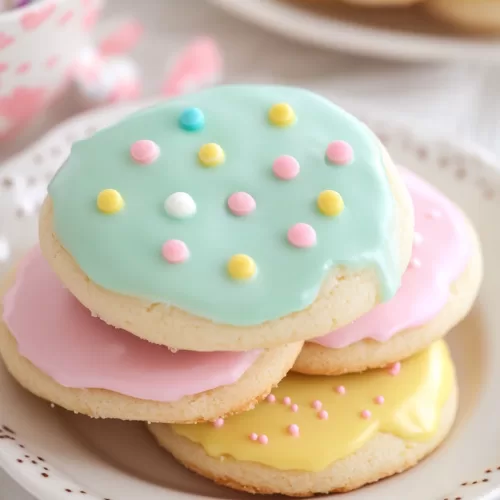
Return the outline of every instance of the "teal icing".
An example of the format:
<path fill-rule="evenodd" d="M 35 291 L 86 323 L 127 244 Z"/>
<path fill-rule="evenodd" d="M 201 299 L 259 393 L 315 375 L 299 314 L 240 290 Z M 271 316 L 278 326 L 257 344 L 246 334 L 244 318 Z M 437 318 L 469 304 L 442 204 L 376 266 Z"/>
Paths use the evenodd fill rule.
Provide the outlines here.
<path fill-rule="evenodd" d="M 396 218 L 395 205 L 386 174 L 378 141 L 365 125 L 327 100 L 306 90 L 277 86 L 222 86 L 171 100 L 140 112 L 74 145 L 70 157 L 48 188 L 54 207 L 54 227 L 58 239 L 92 281 L 108 290 L 154 302 L 171 304 L 192 314 L 221 323 L 244 326 L 258 324 L 302 310 L 313 302 L 328 271 L 334 266 L 344 266 L 349 269 L 376 268 L 380 279 L 382 300 L 390 300 L 400 285 L 398 249 L 393 237 Z M 173 192 L 188 192 L 196 202 L 197 212 L 194 217 L 181 220 L 170 218 L 164 210 L 164 202 Z M 230 278 L 226 267 L 230 256 L 240 253 L 247 254 L 255 260 L 258 270 L 253 279 L 242 282 Z M 137 166 L 129 155 L 130 145 L 141 138 L 157 142 L 161 150 L 160 158 L 150 166 Z M 307 249 L 295 248 L 287 240 L 287 230 L 298 221 L 310 224 L 317 231 L 317 245 Z M 354 161 L 349 166 L 331 166 L 325 159 L 326 148 L 332 140 L 345 140 L 354 148 Z M 337 190 L 344 199 L 345 209 L 338 217 L 326 217 L 316 208 L 316 197 L 325 189 Z M 115 215 L 102 215 L 96 207 L 96 195 L 105 188 L 118 189 L 125 201 L 125 208 Z M 231 214 L 226 205 L 229 195 L 244 190 L 256 199 L 257 209 L 248 216 L 238 217 Z M 162 243 L 170 239 L 184 240 L 190 251 L 190 259 L 182 264 L 170 265 L 161 256 Z M 277 157 L 285 154 L 294 156 L 302 166 L 299 174 L 294 180 L 284 181 L 273 176 L 272 164 Z M 290 127 L 274 127 L 268 121 L 268 109 L 277 102 L 288 102 L 295 111 L 298 120 Z M 209 141 L 221 145 L 226 155 L 225 163 L 214 168 L 201 167 L 197 155 L 200 147 Z M 201 109 L 205 119 L 204 128 L 194 134 L 179 127 L 179 119 L 184 109 L 193 107 Z"/>
<path fill-rule="evenodd" d="M 204 117 L 203 113 L 200 109 L 196 108 L 186 108 L 181 114 L 179 120 L 180 127 L 187 131 L 198 131 L 204 127 Z"/>

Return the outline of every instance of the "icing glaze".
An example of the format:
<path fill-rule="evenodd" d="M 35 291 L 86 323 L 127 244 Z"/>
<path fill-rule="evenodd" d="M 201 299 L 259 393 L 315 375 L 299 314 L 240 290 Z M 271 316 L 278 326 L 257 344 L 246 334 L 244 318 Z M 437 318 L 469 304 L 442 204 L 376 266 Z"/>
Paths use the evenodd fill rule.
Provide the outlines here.
<path fill-rule="evenodd" d="M 174 354 L 164 347 L 141 340 L 125 331 L 114 328 L 95 318 L 64 288 L 42 256 L 37 247 L 29 253 L 18 267 L 15 283 L 3 298 L 3 320 L 16 340 L 20 354 L 32 362 L 35 366 L 65 387 L 105 389 L 137 398 L 163 402 L 175 401 L 187 396 L 234 383 L 250 368 L 260 354 L 257 350 L 246 352 L 218 352 L 206 353 L 190 351 L 179 351 Z"/>
<path fill-rule="evenodd" d="M 397 243 L 394 239 L 395 205 L 384 168 L 379 142 L 363 124 L 325 99 L 310 92 L 296 88 L 257 86 L 222 86 L 171 100 L 143 111 L 74 145 L 70 157 L 48 187 L 54 209 L 54 228 L 59 241 L 93 282 L 108 290 L 154 302 L 171 304 L 192 314 L 230 325 L 257 325 L 304 309 L 315 300 L 324 278 L 332 267 L 341 266 L 351 269 L 374 268 L 378 271 L 382 299 L 390 299 L 400 285 L 400 275 Z M 196 214 L 184 219 L 166 216 L 164 205 L 170 194 L 187 192 L 196 203 Z M 129 153 L 130 145 L 145 137 L 157 144 L 161 151 L 160 157 L 146 168 L 139 168 Z M 123 209 L 109 218 L 96 210 L 93 201 L 101 189 L 119 190 L 125 201 Z M 250 255 L 258 269 L 252 280 L 236 281 L 226 271 L 228 259 L 237 254 Z M 190 259 L 182 266 L 167 265 L 161 254 L 161 246 L 169 239 L 182 240 L 190 249 Z M 297 223 L 309 224 L 317 233 L 317 244 L 306 250 L 289 245 L 287 231 Z M 317 195 L 330 188 L 341 194 L 345 208 L 340 215 L 326 218 L 317 207 Z M 341 139 L 352 147 L 354 155 L 350 166 L 338 167 L 329 163 L 325 154 L 328 144 Z M 227 208 L 227 200 L 234 193 L 242 191 L 251 195 L 258 206 L 249 216 L 237 217 Z M 268 119 L 269 109 L 278 102 L 288 102 L 296 118 L 291 126 L 274 126 Z M 204 113 L 204 127 L 196 132 L 187 131 L 178 125 L 184 109 L 195 107 Z M 272 165 L 285 154 L 301 165 L 291 166 L 291 172 L 277 175 Z M 199 157 L 200 147 L 212 144 L 204 161 L 211 163 L 223 160 L 216 168 L 205 168 Z"/>
<path fill-rule="evenodd" d="M 230 458 L 241 461 L 255 462 L 283 470 L 321 471 L 334 462 L 355 452 L 379 432 L 392 434 L 409 442 L 425 442 L 433 437 L 439 425 L 442 407 L 449 397 L 453 386 L 454 369 L 446 344 L 439 340 L 426 350 L 403 362 L 400 376 L 393 377 L 384 369 L 333 377 L 290 374 L 281 381 L 274 393 L 279 401 L 285 393 L 300 405 L 301 412 L 291 413 L 286 405 L 278 403 L 272 404 L 261 402 L 254 410 L 227 418 L 223 429 L 215 431 L 211 425 L 172 425 L 173 430 L 178 434 L 200 444 L 209 456 Z M 268 438 L 267 448 L 263 449 L 247 438 L 251 432 L 258 434 L 264 433 Z M 313 397 L 319 397 L 324 408 L 319 412 L 310 406 Z M 292 437 L 287 430 L 293 423 L 300 428 L 300 437 Z M 384 405 L 376 404 L 372 399 L 382 392 L 385 399 Z M 343 397 L 334 390 L 339 383 L 348 389 Z"/>
<path fill-rule="evenodd" d="M 328 348 L 342 348 L 364 339 L 371 339 L 381 342 L 387 341 L 394 335 L 406 329 L 423 325 L 437 315 L 447 302 L 450 294 L 450 286 L 465 269 L 470 257 L 471 243 L 463 217 L 456 207 L 442 194 L 435 188 L 408 170 L 402 170 L 402 176 L 408 188 L 414 204 L 416 233 L 414 239 L 413 254 L 408 268 L 403 277 L 401 288 L 391 301 L 377 306 L 371 311 L 351 324 L 336 330 L 325 336 L 311 340 Z"/>

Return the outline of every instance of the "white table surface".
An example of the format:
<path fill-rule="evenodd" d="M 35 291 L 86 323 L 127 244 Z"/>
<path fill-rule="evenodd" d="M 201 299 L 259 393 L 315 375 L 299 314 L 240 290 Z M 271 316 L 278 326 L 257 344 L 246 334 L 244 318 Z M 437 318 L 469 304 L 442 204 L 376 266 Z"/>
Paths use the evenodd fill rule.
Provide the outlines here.
<path fill-rule="evenodd" d="M 310 88 L 324 94 L 345 106 L 363 106 L 379 113 L 382 120 L 411 121 L 416 126 L 464 141 L 477 143 L 500 156 L 500 68 L 486 68 L 471 64 L 413 65 L 372 60 L 317 50 L 287 41 L 236 19 L 199 0 L 109 0 L 104 20 L 131 15 L 141 20 L 147 28 L 145 39 L 133 54 L 140 62 L 145 78 L 145 93 L 152 96 L 159 89 L 163 74 L 175 52 L 195 35 L 208 34 L 216 38 L 224 52 L 226 67 L 225 82 L 257 82 L 293 84 Z M 76 103 L 66 100 L 59 103 L 28 135 L 13 143 L 0 146 L 0 160 L 6 159 L 55 124 L 81 110 Z M 0 470 L 0 500 L 34 500 L 26 493 Z"/>

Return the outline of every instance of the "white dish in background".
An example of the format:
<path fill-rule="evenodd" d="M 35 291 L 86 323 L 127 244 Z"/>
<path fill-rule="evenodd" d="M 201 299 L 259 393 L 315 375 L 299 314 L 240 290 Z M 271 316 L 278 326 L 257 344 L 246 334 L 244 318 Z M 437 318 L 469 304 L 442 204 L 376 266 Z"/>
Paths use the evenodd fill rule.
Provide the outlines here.
<path fill-rule="evenodd" d="M 426 62 L 442 60 L 464 60 L 487 63 L 500 62 L 500 38 L 475 37 L 461 33 L 421 12 L 420 8 L 383 10 L 371 9 L 354 10 L 341 4 L 336 0 L 332 0 L 332 6 L 327 9 L 334 14 L 326 15 L 317 10 L 312 10 L 304 0 L 304 6 L 294 5 L 283 0 L 208 0 L 213 4 L 240 17 L 286 37 L 323 48 L 343 51 L 356 54 L 407 61 Z"/>
<path fill-rule="evenodd" d="M 500 492 L 500 440 L 498 384 L 500 377 L 500 312 L 497 301 L 500 294 L 500 232 L 498 228 L 498 215 L 500 211 L 500 170 L 495 169 L 494 161 L 482 152 L 416 134 L 407 128 L 374 121 L 364 117 L 386 144 L 397 162 L 411 168 L 436 185 L 463 207 L 476 225 L 483 243 L 486 271 L 484 285 L 478 302 L 470 316 L 448 337 L 458 372 L 461 400 L 457 421 L 449 438 L 437 452 L 410 471 L 341 497 L 347 500 L 457 500 L 493 500 Z M 157 447 L 142 424 L 92 420 L 57 409 L 25 392 L 9 377 L 0 361 L 0 466 L 26 489 L 41 500 L 81 499 L 94 500 L 182 500 L 201 498 L 251 498 L 246 495 L 219 487 L 187 471 Z M 36 242 L 36 211 L 43 197 L 47 181 L 63 161 L 73 141 L 91 134 L 96 129 L 116 121 L 135 109 L 137 104 L 91 112 L 62 124 L 24 153 L 0 167 L 0 258 L 0 275 L 30 246 Z"/>

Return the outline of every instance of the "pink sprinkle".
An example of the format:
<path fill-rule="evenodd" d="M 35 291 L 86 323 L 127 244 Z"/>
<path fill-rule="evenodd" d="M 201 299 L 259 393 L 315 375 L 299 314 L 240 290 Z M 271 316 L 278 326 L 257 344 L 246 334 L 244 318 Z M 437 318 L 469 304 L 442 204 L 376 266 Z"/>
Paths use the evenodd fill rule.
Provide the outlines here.
<path fill-rule="evenodd" d="M 258 441 L 259 443 L 264 445 L 268 444 L 269 439 L 268 439 L 267 435 L 261 435 L 259 436 L 258 437 Z"/>
<path fill-rule="evenodd" d="M 266 399 L 267 401 L 267 402 L 271 403 L 275 403 L 276 399 L 275 395 L 271 394 L 269 394 Z"/>
<path fill-rule="evenodd" d="M 258 439 L 258 435 L 255 433 L 251 433 L 249 437 L 250 437 L 250 440 L 255 441 L 259 440 Z"/>
<path fill-rule="evenodd" d="M 320 410 L 317 415 L 319 419 L 324 420 L 328 419 L 328 412 L 325 410 Z"/>
<path fill-rule="evenodd" d="M 273 164 L 273 172 L 277 178 L 284 180 L 290 180 L 294 178 L 298 175 L 300 170 L 300 166 L 298 162 L 294 157 L 287 155 L 282 155 L 275 160 Z"/>
<path fill-rule="evenodd" d="M 130 152 L 133 159 L 137 162 L 143 164 L 149 164 L 155 161 L 159 156 L 160 149 L 158 145 L 154 142 L 150 140 L 139 140 L 132 145 Z"/>
<path fill-rule="evenodd" d="M 329 161 L 335 164 L 340 165 L 346 165 L 352 163 L 354 154 L 351 146 L 347 142 L 339 140 L 340 141 L 334 141 L 329 144 L 326 151 L 326 155 Z"/>
<path fill-rule="evenodd" d="M 417 232 L 415 232 L 414 235 L 413 242 L 415 246 L 419 246 L 423 241 L 423 236 L 421 233 Z"/>
<path fill-rule="evenodd" d="M 314 409 L 319 410 L 322 408 L 322 402 L 319 400 L 314 400 L 311 405 Z"/>
<path fill-rule="evenodd" d="M 400 362 L 396 362 L 388 368 L 388 372 L 392 375 L 395 376 L 399 374 L 401 369 L 401 364 Z"/>
<path fill-rule="evenodd" d="M 419 269 L 421 266 L 421 261 L 417 258 L 413 258 L 410 260 L 409 267 L 415 269 Z"/>
<path fill-rule="evenodd" d="M 371 413 L 370 411 L 365 409 L 361 412 L 361 416 L 363 419 L 367 419 L 371 418 Z"/>
<path fill-rule="evenodd" d="M 228 202 L 228 206 L 230 210 L 234 215 L 238 216 L 242 216 L 247 215 L 254 211 L 256 207 L 256 203 L 253 197 L 249 194 L 245 192 L 236 192 L 229 197 Z"/>
<path fill-rule="evenodd" d="M 217 418 L 213 423 L 214 427 L 217 428 L 221 428 L 224 424 L 224 419 L 222 418 Z"/>
<path fill-rule="evenodd" d="M 384 403 L 385 401 L 385 400 L 384 396 L 380 395 L 376 397 L 375 396 L 374 401 L 375 403 L 380 405 Z"/>
<path fill-rule="evenodd" d="M 301 248 L 306 248 L 314 246 L 316 243 L 316 232 L 313 227 L 307 224 L 303 223 L 297 223 L 289 229 L 288 234 L 288 239 L 290 243 L 296 247 Z"/>
<path fill-rule="evenodd" d="M 346 392 L 346 391 L 345 387 L 341 385 L 342 386 L 337 386 L 336 389 L 335 389 L 338 394 L 344 395 Z"/>
<path fill-rule="evenodd" d="M 283 403 L 288 406 L 289 405 L 291 404 L 291 398 L 287 396 L 283 398 Z"/>
<path fill-rule="evenodd" d="M 183 241 L 179 240 L 169 240 L 162 246 L 162 255 L 169 263 L 176 264 L 185 262 L 189 256 L 189 250 L 187 246 Z"/>
<path fill-rule="evenodd" d="M 292 404 L 291 408 L 292 412 L 298 412 L 299 407 L 298 406 L 297 404 Z"/>
<path fill-rule="evenodd" d="M 288 433 L 294 437 L 299 437 L 300 433 L 299 426 L 295 424 L 292 424 L 288 426 Z"/>

